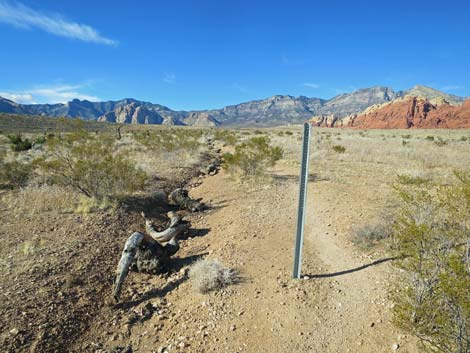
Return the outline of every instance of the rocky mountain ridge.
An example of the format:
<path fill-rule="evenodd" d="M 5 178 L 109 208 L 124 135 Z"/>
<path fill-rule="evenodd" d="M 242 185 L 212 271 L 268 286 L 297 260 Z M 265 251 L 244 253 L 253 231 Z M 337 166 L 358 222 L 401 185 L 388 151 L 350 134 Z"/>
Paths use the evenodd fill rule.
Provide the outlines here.
<path fill-rule="evenodd" d="M 176 111 L 161 105 L 128 98 L 117 101 L 95 102 L 75 99 L 64 104 L 45 104 L 23 105 L 0 97 L 0 112 L 31 115 L 40 115 L 57 117 L 61 116 L 106 122 L 112 122 L 128 124 L 156 124 L 202 126 L 272 126 L 302 123 L 316 116 L 317 121 L 322 121 L 320 125 L 332 126 L 338 123 L 344 125 L 351 115 L 358 114 L 371 107 L 377 107 L 411 95 L 431 99 L 440 99 L 451 104 L 462 104 L 464 98 L 447 94 L 429 87 L 421 86 L 416 86 L 406 91 L 395 91 L 388 87 L 377 86 L 339 95 L 328 100 L 303 96 L 277 95 L 264 99 L 251 101 L 218 109 L 197 111 Z"/>

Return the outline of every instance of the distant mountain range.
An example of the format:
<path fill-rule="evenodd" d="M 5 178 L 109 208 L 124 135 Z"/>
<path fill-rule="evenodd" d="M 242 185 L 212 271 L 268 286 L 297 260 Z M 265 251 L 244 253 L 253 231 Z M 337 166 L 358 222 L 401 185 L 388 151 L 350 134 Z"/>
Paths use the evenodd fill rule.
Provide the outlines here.
<path fill-rule="evenodd" d="M 340 120 L 353 114 L 358 114 L 371 107 L 389 102 L 408 96 L 421 97 L 433 101 L 447 102 L 451 105 L 460 105 L 466 98 L 448 94 L 432 88 L 418 85 L 408 90 L 402 91 L 395 91 L 388 87 L 377 86 L 339 95 L 328 100 L 317 98 L 310 98 L 303 96 L 295 97 L 288 95 L 277 95 L 265 99 L 251 101 L 214 110 L 194 111 L 176 111 L 161 105 L 128 98 L 116 101 L 96 102 L 75 99 L 65 104 L 45 104 L 23 105 L 0 97 L 0 112 L 17 114 L 77 118 L 88 120 L 112 122 L 131 124 L 154 124 L 177 125 L 204 126 L 211 127 L 220 125 L 225 126 L 272 126 L 301 123 L 315 116 L 325 117 L 330 116 L 336 120 Z"/>

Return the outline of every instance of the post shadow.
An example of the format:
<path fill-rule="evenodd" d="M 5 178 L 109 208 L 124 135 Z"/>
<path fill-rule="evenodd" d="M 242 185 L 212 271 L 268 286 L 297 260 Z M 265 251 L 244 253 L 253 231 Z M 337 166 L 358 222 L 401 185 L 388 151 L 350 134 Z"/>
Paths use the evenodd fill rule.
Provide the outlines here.
<path fill-rule="evenodd" d="M 369 267 L 374 266 L 390 261 L 397 259 L 397 257 L 388 257 L 390 258 L 385 258 L 373 261 L 373 262 L 354 268 L 336 272 L 330 273 L 305 275 L 313 279 L 320 278 L 326 278 L 335 277 L 352 273 L 363 270 Z"/>

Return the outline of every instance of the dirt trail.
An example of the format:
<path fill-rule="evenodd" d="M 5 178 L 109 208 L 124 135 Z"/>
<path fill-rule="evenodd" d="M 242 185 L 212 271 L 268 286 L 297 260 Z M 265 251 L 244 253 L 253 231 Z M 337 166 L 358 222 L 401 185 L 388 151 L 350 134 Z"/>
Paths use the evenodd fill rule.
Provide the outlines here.
<path fill-rule="evenodd" d="M 335 352 L 383 352 L 392 351 L 398 345 L 401 352 L 417 352 L 415 341 L 397 332 L 390 322 L 390 312 L 391 304 L 387 297 L 387 288 L 389 281 L 394 282 L 395 270 L 390 265 L 391 259 L 383 255 L 367 256 L 355 248 L 348 238 L 350 223 L 357 218 L 360 224 L 368 212 L 366 206 L 368 194 L 374 191 L 361 190 L 354 186 L 341 190 L 321 186 L 321 183 L 316 184 L 310 183 L 309 188 L 309 204 L 306 228 L 306 242 L 315 249 L 316 258 L 321 261 L 321 266 L 312 277 L 330 289 L 320 312 L 322 324 L 315 327 L 316 336 L 324 339 L 315 345 L 318 351 Z"/>
<path fill-rule="evenodd" d="M 360 224 L 371 210 L 367 208 L 369 191 L 346 185 L 343 189 L 331 188 L 328 182 L 310 182 L 308 193 L 308 213 L 304 249 L 303 274 L 309 278 L 297 281 L 291 279 L 293 246 L 298 186 L 294 169 L 278 171 L 275 184 L 262 190 L 243 192 L 228 181 L 226 175 L 219 175 L 206 181 L 202 186 L 194 191 L 194 195 L 217 200 L 222 190 L 224 197 L 231 200 L 224 211 L 205 219 L 209 225 L 224 229 L 224 233 L 241 242 L 230 245 L 232 249 L 243 249 L 239 254 L 241 269 L 250 281 L 239 290 L 255 298 L 244 302 L 251 316 L 240 321 L 241 325 L 247 327 L 246 335 L 234 335 L 231 344 L 238 339 L 238 344 L 231 347 L 245 346 L 248 352 L 285 352 L 289 351 L 342 352 L 388 352 L 397 343 L 401 352 L 416 352 L 416 346 L 414 341 L 399 333 L 390 323 L 390 303 L 387 299 L 387 283 L 395 274 L 386 258 L 373 259 L 356 250 L 348 239 L 351 219 L 357 218 Z M 229 261 L 237 252 L 230 251 L 226 257 Z M 237 299 L 229 305 L 237 306 Z"/>
<path fill-rule="evenodd" d="M 362 224 L 373 210 L 370 206 L 372 194 L 368 186 L 344 185 L 335 188 L 330 181 L 314 181 L 309 184 L 309 201 L 302 273 L 309 279 L 291 280 L 298 185 L 296 171 L 287 167 L 277 171 L 274 183 L 259 187 L 242 186 L 234 182 L 223 172 L 211 177 L 206 177 L 199 186 L 191 190 L 191 195 L 211 204 L 212 209 L 202 214 L 189 215 L 194 234 L 181 242 L 181 249 L 174 261 L 175 269 L 167 276 L 153 276 L 131 273 L 123 291 L 123 303 L 116 307 L 110 307 L 82 342 L 101 342 L 100 347 L 124 347 L 130 345 L 134 352 L 252 352 L 256 353 L 313 352 L 393 352 L 393 344 L 399 344 L 399 352 L 417 352 L 414 340 L 398 332 L 390 323 L 390 303 L 386 296 L 387 283 L 394 280 L 395 271 L 388 262 L 357 269 L 376 260 L 355 249 L 348 240 L 351 223 L 356 219 Z M 218 259 L 225 265 L 240 270 L 243 281 L 222 291 L 200 294 L 194 291 L 187 277 L 187 268 L 200 256 Z M 142 315 L 150 306 L 154 308 L 152 317 Z M 108 349 L 100 352 L 122 352 L 126 350 Z"/>

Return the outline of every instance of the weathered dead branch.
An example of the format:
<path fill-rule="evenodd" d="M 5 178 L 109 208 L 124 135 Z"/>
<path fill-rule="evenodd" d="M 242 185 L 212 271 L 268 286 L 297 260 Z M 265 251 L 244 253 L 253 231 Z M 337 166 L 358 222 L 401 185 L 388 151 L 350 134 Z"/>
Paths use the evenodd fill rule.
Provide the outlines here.
<path fill-rule="evenodd" d="M 175 205 L 184 210 L 188 210 L 192 212 L 200 211 L 204 209 L 204 204 L 196 200 L 192 199 L 189 195 L 187 190 L 181 188 L 177 188 L 168 196 L 168 200 L 171 205 Z"/>
<path fill-rule="evenodd" d="M 155 273 L 160 272 L 167 264 L 171 256 L 175 254 L 179 249 L 177 237 L 181 233 L 188 228 L 188 224 L 180 224 L 181 219 L 174 211 L 167 214 L 170 219 L 170 226 L 163 231 L 159 232 L 156 230 L 151 221 L 146 218 L 144 213 L 141 213 L 145 220 L 147 234 L 136 232 L 129 237 L 126 242 L 119 262 L 117 267 L 113 293 L 115 300 L 119 301 L 123 283 L 131 267 L 139 272 Z"/>

